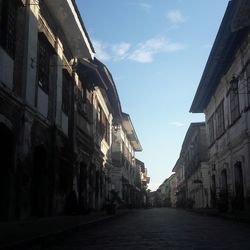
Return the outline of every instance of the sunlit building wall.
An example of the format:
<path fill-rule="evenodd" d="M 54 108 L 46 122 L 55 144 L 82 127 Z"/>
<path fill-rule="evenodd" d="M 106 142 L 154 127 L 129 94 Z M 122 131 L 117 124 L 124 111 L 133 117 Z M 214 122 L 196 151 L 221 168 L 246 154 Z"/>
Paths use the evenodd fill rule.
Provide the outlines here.
<path fill-rule="evenodd" d="M 128 206 L 135 206 L 137 192 L 140 192 L 140 190 L 137 186 L 135 181 L 137 177 L 137 173 L 138 169 L 136 165 L 135 152 L 143 150 L 138 139 L 130 118 L 128 114 L 122 112 L 122 117 L 119 123 L 113 128 L 112 139 L 112 160 L 113 166 L 111 171 L 112 189 L 117 192 L 122 202 Z"/>

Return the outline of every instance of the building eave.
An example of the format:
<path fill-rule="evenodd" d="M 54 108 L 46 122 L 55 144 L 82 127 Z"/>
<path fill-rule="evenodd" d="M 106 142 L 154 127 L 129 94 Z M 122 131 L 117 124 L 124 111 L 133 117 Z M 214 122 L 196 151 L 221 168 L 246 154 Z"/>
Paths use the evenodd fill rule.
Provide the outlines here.
<path fill-rule="evenodd" d="M 195 123 L 191 123 L 187 131 L 184 139 L 182 145 L 181 152 L 181 156 L 185 151 L 187 147 L 190 143 L 190 141 L 194 134 L 196 130 L 200 129 L 201 127 L 205 127 L 205 122 L 199 122 Z"/>
<path fill-rule="evenodd" d="M 172 172 L 176 173 L 179 167 L 180 163 L 180 157 L 179 157 L 176 162 L 174 168 L 173 166 Z"/>
<path fill-rule="evenodd" d="M 102 89 L 107 89 L 106 83 L 105 82 L 100 73 L 98 69 L 98 66 L 88 60 L 80 59 L 78 62 L 76 71 L 82 81 L 83 80 L 89 86 L 87 87 L 93 88 L 97 86 L 101 88 Z"/>
<path fill-rule="evenodd" d="M 203 113 L 211 98 L 219 83 L 221 78 L 228 68 L 232 60 L 236 50 L 239 46 L 246 33 L 244 29 L 232 32 L 231 26 L 232 20 L 232 16 L 235 15 L 235 6 L 238 2 L 234 0 L 229 2 L 224 16 L 211 51 L 204 70 L 198 87 L 189 112 L 196 113 Z"/>
<path fill-rule="evenodd" d="M 54 1 L 48 0 L 44 0 L 51 14 L 55 19 L 60 26 L 65 35 L 68 45 L 74 58 L 84 58 L 93 59 L 95 51 L 87 33 L 80 15 L 76 5 L 74 1 L 70 0 L 52 0 Z"/>
<path fill-rule="evenodd" d="M 240 0 L 236 1 L 234 9 L 235 9 L 235 12 L 232 18 L 231 26 L 231 30 L 234 32 L 244 28 L 250 26 L 250 20 L 249 16 L 250 10 L 250 4 L 249 0 Z"/>
<path fill-rule="evenodd" d="M 132 146 L 135 151 L 142 151 L 142 147 L 139 141 L 134 128 L 131 120 L 129 115 L 123 112 L 122 115 L 122 127 L 123 127 L 130 142 Z"/>
<path fill-rule="evenodd" d="M 95 57 L 94 62 L 97 65 L 99 73 L 102 77 L 104 81 L 106 86 L 106 90 L 109 101 L 111 103 L 113 116 L 117 123 L 119 123 L 122 117 L 122 111 L 119 97 L 118 92 L 116 88 L 115 83 L 113 79 L 112 75 L 106 66 L 100 61 L 96 58 Z"/>

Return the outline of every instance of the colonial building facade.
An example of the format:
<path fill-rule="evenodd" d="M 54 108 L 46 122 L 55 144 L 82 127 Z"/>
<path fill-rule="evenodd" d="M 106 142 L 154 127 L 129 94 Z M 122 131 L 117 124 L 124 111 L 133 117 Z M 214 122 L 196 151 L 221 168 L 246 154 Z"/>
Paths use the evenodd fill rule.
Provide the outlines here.
<path fill-rule="evenodd" d="M 160 190 L 161 194 L 162 202 L 162 206 L 172 207 L 176 207 L 176 176 L 177 175 L 173 174 L 168 178 L 159 186 L 158 190 Z"/>
<path fill-rule="evenodd" d="M 138 169 L 136 165 L 135 152 L 143 150 L 142 148 L 136 134 L 132 123 L 130 118 L 128 114 L 122 112 L 122 116 L 114 128 L 112 136 L 113 137 L 112 150 L 112 154 L 113 166 L 111 170 L 111 178 L 112 186 L 113 190 L 117 192 L 121 200 L 127 205 L 131 206 L 135 206 L 137 194 L 140 190 L 136 184 L 135 180 L 139 169 Z"/>
<path fill-rule="evenodd" d="M 140 161 L 141 160 L 136 159 L 136 165 L 139 172 L 139 177 L 137 187 L 139 187 L 140 190 L 139 193 L 137 191 L 137 200 L 139 201 L 140 207 L 147 207 L 149 202 L 148 191 L 148 185 L 150 182 L 150 177 L 148 176 L 148 172 L 146 167 L 145 166 L 144 162 Z"/>
<path fill-rule="evenodd" d="M 250 98 L 249 92 L 250 60 L 250 36 L 249 27 L 250 23 L 249 14 L 250 5 L 249 1 L 241 0 L 232 0 L 229 3 L 213 46 L 196 93 L 190 111 L 194 113 L 205 112 L 208 139 L 209 157 L 209 179 L 211 194 L 211 207 L 224 205 L 224 209 L 242 209 L 250 206 L 250 135 L 250 114 L 249 110 Z"/>
<path fill-rule="evenodd" d="M 186 182 L 185 177 L 184 160 L 181 156 L 181 153 L 180 156 L 177 161 L 172 171 L 173 172 L 175 173 L 175 178 L 176 182 L 175 183 L 176 187 L 175 189 L 176 191 L 174 195 L 176 196 L 176 201 L 175 205 L 178 207 L 184 207 L 185 205 L 187 195 L 186 194 L 187 190 L 186 189 Z"/>
<path fill-rule="evenodd" d="M 55 1 L 45 0 L 41 1 L 37 0 L 1 0 L 0 5 L 0 153 L 3 164 L 0 179 L 0 220 L 11 220 L 54 215 L 82 213 L 103 208 L 111 188 L 112 150 L 112 134 L 115 118 L 122 117 L 119 99 L 112 77 L 106 66 L 95 58 L 95 52 L 74 0 Z M 132 162 L 134 155 L 134 150 L 141 149 L 136 143 L 130 130 L 125 131 L 125 144 L 128 150 L 131 163 L 124 177 L 130 185 L 134 183 L 135 171 Z"/>
<path fill-rule="evenodd" d="M 1 101 L 0 111 L 1 137 L 1 154 L 5 162 L 1 179 L 1 195 L 3 199 L 0 207 L 2 219 L 24 218 L 32 216 L 45 216 L 73 211 L 74 202 L 68 202 L 74 199 L 73 190 L 73 181 L 76 174 L 75 164 L 76 156 L 74 150 L 75 89 L 80 88 L 81 82 L 74 68 L 78 58 L 93 59 L 94 50 L 83 25 L 79 25 L 81 20 L 74 2 L 68 1 L 55 2 L 47 1 L 28 1 L 9 0 L 11 1 L 0 1 L 1 9 L 0 83 L 1 87 L 0 95 Z M 68 25 L 65 25 L 65 17 Z"/>
<path fill-rule="evenodd" d="M 201 123 L 191 123 L 183 142 L 181 151 L 180 156 L 173 170 L 176 171 L 177 181 L 177 205 L 181 207 L 187 207 L 203 208 L 209 206 L 210 198 L 210 190 L 208 181 L 208 166 L 207 162 L 208 160 L 207 139 L 205 125 L 202 121 Z"/>
<path fill-rule="evenodd" d="M 171 207 L 176 207 L 176 201 L 177 203 L 176 197 L 177 185 L 176 174 L 172 174 L 168 179 L 170 192 L 170 197 Z"/>

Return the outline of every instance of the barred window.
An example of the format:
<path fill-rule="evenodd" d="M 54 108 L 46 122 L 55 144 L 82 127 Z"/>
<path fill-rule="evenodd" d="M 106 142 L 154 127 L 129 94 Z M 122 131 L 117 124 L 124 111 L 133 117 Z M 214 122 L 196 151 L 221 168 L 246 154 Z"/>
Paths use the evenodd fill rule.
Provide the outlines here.
<path fill-rule="evenodd" d="M 63 70 L 63 74 L 62 91 L 62 111 L 67 115 L 69 115 L 70 109 L 70 81 L 71 83 L 70 77 L 66 71 L 67 70 Z"/>
<path fill-rule="evenodd" d="M 103 136 L 107 143 L 109 143 L 109 129 L 110 129 L 109 125 L 108 120 L 104 112 L 102 110 L 102 126 L 104 135 Z"/>
<path fill-rule="evenodd" d="M 231 123 L 232 123 L 238 118 L 240 114 L 239 109 L 239 97 L 238 93 L 236 93 L 233 91 L 231 91 L 230 94 L 230 105 L 231 119 Z"/>
<path fill-rule="evenodd" d="M 248 106 L 250 106 L 250 64 L 248 64 L 246 68 L 246 74 L 247 82 L 247 86 L 248 100 Z"/>
<path fill-rule="evenodd" d="M 101 134 L 102 129 L 101 116 L 101 110 L 102 110 L 100 105 L 98 104 L 97 108 L 96 119 L 96 130 L 98 134 Z"/>
<path fill-rule="evenodd" d="M 121 158 L 122 162 L 122 165 L 126 164 L 125 163 L 125 144 L 126 143 L 122 142 L 121 147 L 121 154 L 122 160 Z"/>
<path fill-rule="evenodd" d="M 88 94 L 86 86 L 81 82 L 80 81 L 81 88 L 78 88 L 77 93 L 77 108 L 79 113 L 83 116 L 89 118 L 87 119 L 91 119 L 90 116 L 91 116 L 90 111 L 90 105 L 88 101 Z"/>
<path fill-rule="evenodd" d="M 216 137 L 217 137 L 221 136 L 224 132 L 225 131 L 224 114 L 224 102 L 222 101 L 218 107 L 215 114 L 216 116 L 215 115 L 216 121 Z"/>
<path fill-rule="evenodd" d="M 17 11 L 18 6 L 20 3 L 20 1 L 14 0 L 0 0 L 0 44 L 7 53 L 13 58 L 14 58 L 15 54 L 16 31 Z"/>
<path fill-rule="evenodd" d="M 247 77 L 247 90 L 248 102 L 248 106 L 250 106 L 250 73 Z"/>
<path fill-rule="evenodd" d="M 111 141 L 110 134 L 110 125 L 107 119 L 106 133 L 106 140 L 109 145 L 110 143 L 110 139 Z"/>
<path fill-rule="evenodd" d="M 214 118 L 212 115 L 208 121 L 208 126 L 209 138 L 209 142 L 210 146 L 214 141 L 215 139 L 214 132 Z"/>
<path fill-rule="evenodd" d="M 38 85 L 42 88 L 44 92 L 48 94 L 49 90 L 50 67 L 50 60 L 52 55 L 52 51 L 48 41 L 47 40 L 47 39 L 43 33 L 39 33 L 38 42 L 38 65 L 37 63 L 38 71 Z"/>

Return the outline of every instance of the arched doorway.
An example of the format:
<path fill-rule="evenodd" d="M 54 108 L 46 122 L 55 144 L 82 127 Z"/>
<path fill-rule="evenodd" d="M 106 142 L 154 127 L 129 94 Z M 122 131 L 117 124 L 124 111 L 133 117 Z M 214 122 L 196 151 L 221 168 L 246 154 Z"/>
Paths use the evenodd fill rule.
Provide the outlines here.
<path fill-rule="evenodd" d="M 11 181 L 11 171 L 13 163 L 13 152 L 14 150 L 13 135 L 12 131 L 2 123 L 0 123 L 0 150 L 1 164 L 0 171 L 1 169 L 0 176 L 0 221 L 7 221 L 9 218 L 10 213 Z"/>
<path fill-rule="evenodd" d="M 239 160 L 234 166 L 235 172 L 235 199 L 234 203 L 235 208 L 239 209 L 243 209 L 244 207 L 244 188 L 243 177 L 242 164 Z"/>

